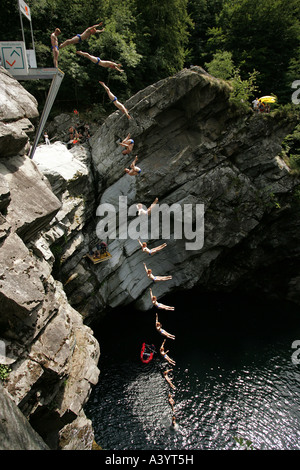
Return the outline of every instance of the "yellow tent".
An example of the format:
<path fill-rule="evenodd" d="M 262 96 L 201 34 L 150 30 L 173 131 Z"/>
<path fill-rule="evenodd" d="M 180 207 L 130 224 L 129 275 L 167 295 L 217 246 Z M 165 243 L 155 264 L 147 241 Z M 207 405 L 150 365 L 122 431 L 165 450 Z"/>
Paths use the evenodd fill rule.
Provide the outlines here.
<path fill-rule="evenodd" d="M 267 103 L 275 103 L 276 101 L 276 97 L 272 96 L 264 96 L 258 99 L 261 101 Z"/>

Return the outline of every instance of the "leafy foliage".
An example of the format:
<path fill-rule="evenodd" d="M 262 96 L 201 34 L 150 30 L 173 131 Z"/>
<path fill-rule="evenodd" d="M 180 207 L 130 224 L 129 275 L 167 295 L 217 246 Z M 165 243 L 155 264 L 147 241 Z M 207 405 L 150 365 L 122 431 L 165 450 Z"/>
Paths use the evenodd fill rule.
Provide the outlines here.
<path fill-rule="evenodd" d="M 296 174 L 300 175 L 300 123 L 295 128 L 292 133 L 285 138 L 282 144 L 283 150 L 283 155 L 284 159 L 289 166 Z"/>
<path fill-rule="evenodd" d="M 206 64 L 205 64 L 210 74 L 214 75 L 215 77 L 227 80 L 232 84 L 232 91 L 230 95 L 230 100 L 236 107 L 248 109 L 249 107 L 249 101 L 251 97 L 253 97 L 258 88 L 256 84 L 258 74 L 257 70 L 250 73 L 246 79 L 241 79 L 240 70 L 234 66 L 232 58 L 232 53 L 225 51 L 217 51 L 214 55 L 212 61 Z"/>
<path fill-rule="evenodd" d="M 234 70 L 234 65 L 232 59 L 232 53 L 227 51 L 220 51 L 220 50 L 215 53 L 211 62 L 205 64 L 206 67 L 209 73 L 214 76 L 225 80 L 229 80 L 233 76 Z"/>
<path fill-rule="evenodd" d="M 253 445 L 251 441 L 238 436 L 235 436 L 234 439 L 239 445 L 242 449 L 243 450 L 254 450 Z"/>
<path fill-rule="evenodd" d="M 89 26 L 103 21 L 105 32 L 95 35 L 80 45 L 66 47 L 59 53 L 59 66 L 65 74 L 55 105 L 66 110 L 73 107 L 88 108 L 97 104 L 108 107 L 109 103 L 97 81 L 101 80 L 109 84 L 115 94 L 123 101 L 140 89 L 165 77 L 174 74 L 185 66 L 209 64 L 210 73 L 232 81 L 239 101 L 241 93 L 244 97 L 256 84 L 262 94 L 275 94 L 282 105 L 291 101 L 291 83 L 300 78 L 300 2 L 296 0 L 260 0 L 167 0 L 103 0 L 99 2 L 92 0 L 28 0 L 31 11 L 38 67 L 53 67 L 53 61 L 50 46 L 50 35 L 57 26 L 61 29 L 60 42 L 82 32 Z M 17 1 L 2 0 L 1 40 L 22 40 Z M 104 59 L 122 63 L 125 72 L 121 74 L 114 70 L 104 69 L 77 55 L 75 50 L 83 50 Z M 33 83 L 24 82 L 25 87 L 40 101 L 44 101 L 50 84 L 46 80 Z M 30 48 L 31 39 L 29 21 L 23 19 L 26 42 Z"/>
<path fill-rule="evenodd" d="M 249 106 L 249 101 L 251 97 L 253 97 L 258 88 L 256 84 L 256 80 L 258 75 L 258 71 L 254 71 L 251 73 L 249 73 L 248 78 L 243 80 L 240 74 L 239 69 L 235 69 L 233 75 L 232 79 L 230 80 L 233 87 L 233 90 L 230 96 L 230 101 L 237 106 L 241 106 L 247 110 Z"/>
<path fill-rule="evenodd" d="M 299 54 L 300 28 L 300 5 L 298 0 L 292 0 L 287 3 L 283 0 L 240 0 L 233 2 L 229 0 L 225 0 L 217 21 L 221 43 L 218 47 L 232 52 L 234 63 L 240 68 L 242 76 L 255 70 L 259 70 L 258 85 L 264 95 L 274 93 L 282 96 L 282 102 L 290 99 L 290 93 L 287 93 L 287 74 L 291 69 L 296 52 Z"/>
<path fill-rule="evenodd" d="M 0 364 L 0 380 L 3 381 L 7 380 L 11 371 L 10 367 L 7 365 Z"/>
<path fill-rule="evenodd" d="M 186 56 L 188 52 L 186 48 L 188 44 L 189 33 L 188 28 L 192 26 L 191 20 L 187 10 L 187 0 L 168 0 L 168 2 L 163 2 L 159 0 L 140 0 L 136 2 L 137 6 L 138 32 L 137 37 L 139 46 L 139 50 L 143 57 L 141 65 L 143 73 L 142 80 L 149 84 L 159 79 L 173 74 L 183 68 Z"/>

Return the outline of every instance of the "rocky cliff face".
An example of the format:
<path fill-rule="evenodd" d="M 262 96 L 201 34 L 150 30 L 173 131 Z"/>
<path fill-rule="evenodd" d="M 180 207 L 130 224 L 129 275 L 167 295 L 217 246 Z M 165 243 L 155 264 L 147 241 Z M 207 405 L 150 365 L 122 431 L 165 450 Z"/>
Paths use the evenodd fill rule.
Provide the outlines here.
<path fill-rule="evenodd" d="M 118 111 L 113 112 L 94 134 L 87 145 L 74 147 L 70 152 L 61 142 L 37 147 L 33 161 L 24 155 L 27 137 L 20 146 L 18 132 L 8 132 L 11 145 L 5 145 L 7 135 L 4 131 L 0 164 L 1 190 L 0 207 L 1 211 L 0 290 L 1 308 L 0 337 L 5 341 L 12 368 L 6 388 L 16 403 L 50 447 L 89 448 L 93 437 L 91 427 L 82 413 L 82 407 L 88 396 L 90 388 L 98 379 L 99 347 L 89 327 L 82 323 L 90 324 L 113 308 L 128 304 L 143 311 L 151 308 L 149 288 L 152 284 L 146 275 L 143 261 L 158 275 L 172 274 L 172 281 L 155 284 L 155 293 L 160 300 L 167 293 L 198 286 L 200 291 L 252 291 L 299 303 L 300 254 L 298 240 L 300 217 L 294 191 L 300 181 L 290 170 L 281 157 L 281 141 L 296 123 L 279 114 L 259 115 L 240 113 L 229 105 L 229 85 L 210 76 L 200 68 L 194 67 L 142 90 L 125 103 L 133 119 L 128 119 Z M 108 240 L 111 259 L 95 266 L 84 255 L 99 242 L 96 231 L 100 218 L 96 216 L 98 205 L 109 204 L 119 212 L 119 196 L 126 197 L 127 208 L 139 201 L 148 207 L 157 196 L 161 205 L 204 204 L 204 244 L 197 250 L 186 250 L 186 240 L 175 237 L 172 231 L 167 239 L 162 236 L 146 240 L 150 248 L 166 241 L 167 247 L 157 256 L 149 257 L 142 252 L 136 239 L 131 238 Z M 9 109 L 2 116 L 2 125 L 18 126 L 18 121 L 36 117 L 36 107 L 24 106 L 12 117 Z M 119 143 L 129 132 L 136 143 L 131 155 L 123 156 Z M 136 154 L 142 173 L 134 178 L 123 173 Z M 17 87 L 23 88 L 1 70 L 2 74 Z M 83 435 L 87 438 L 79 442 L 75 435 Z M 84 431 L 76 434 L 76 425 Z M 31 103 L 33 98 L 22 92 Z M 26 120 L 26 129 L 32 130 Z"/>
<path fill-rule="evenodd" d="M 6 390 L 0 384 L 0 424 L 1 446 L 1 450 L 50 450 L 38 433 L 35 432 L 28 422 L 28 421 L 14 402 Z"/>
<path fill-rule="evenodd" d="M 54 193 L 48 180 L 38 169 L 36 164 L 25 155 L 28 139 L 28 129 L 33 130 L 29 120 L 37 116 L 36 102 L 18 82 L 1 69 L 1 122 L 0 139 L 1 215 L 0 284 L 0 304 L 1 308 L 0 325 L 1 353 L 5 352 L 4 361 L 11 369 L 5 388 L 18 407 L 51 448 L 61 447 L 61 441 L 67 446 L 71 440 L 64 437 L 66 431 L 70 437 L 76 426 L 88 428 L 89 442 L 76 441 L 75 448 L 90 446 L 93 438 L 91 424 L 84 416 L 82 408 L 89 395 L 91 385 L 97 382 L 99 371 L 97 367 L 99 356 L 99 346 L 89 327 L 85 326 L 79 313 L 70 306 L 62 285 L 52 277 L 52 255 L 39 244 L 41 232 L 55 223 L 58 231 L 60 226 L 57 217 L 61 212 L 62 202 Z M 18 425 L 14 429 L 15 418 L 8 415 L 7 419 L 11 424 L 10 434 L 18 433 Z M 8 413 L 12 412 L 13 408 L 7 406 Z"/>
<path fill-rule="evenodd" d="M 151 308 L 149 289 L 151 282 L 145 274 L 143 261 L 158 275 L 173 274 L 172 281 L 155 284 L 155 292 L 159 298 L 168 293 L 197 286 L 206 291 L 253 291 L 299 302 L 299 254 L 298 243 L 299 211 L 294 199 L 294 189 L 299 183 L 298 177 L 292 174 L 281 156 L 281 140 L 296 124 L 280 114 L 260 115 L 240 113 L 232 109 L 229 102 L 229 85 L 210 76 L 197 66 L 145 88 L 126 103 L 133 119 L 129 120 L 118 111 L 113 112 L 90 140 L 91 164 L 94 169 L 94 184 L 90 186 L 96 198 L 96 206 L 107 203 L 119 210 L 119 196 L 126 196 L 128 208 L 139 201 L 148 207 L 157 196 L 160 204 L 204 204 L 204 246 L 198 250 L 186 250 L 186 240 L 175 239 L 172 232 L 169 239 L 147 239 L 150 248 L 166 241 L 168 246 L 157 256 L 145 257 L 137 241 L 129 238 L 108 240 L 112 259 L 95 267 L 81 256 L 97 242 L 96 230 L 99 216 L 85 225 L 85 235 L 71 256 L 63 257 L 60 273 L 64 280 L 72 274 L 78 276 L 65 289 L 70 302 L 76 308 L 90 321 L 109 308 L 132 303 L 137 309 L 146 310 Z M 129 132 L 136 143 L 131 155 L 124 156 L 118 143 Z M 129 165 L 136 154 L 142 173 L 137 178 L 124 174 L 124 168 Z"/>

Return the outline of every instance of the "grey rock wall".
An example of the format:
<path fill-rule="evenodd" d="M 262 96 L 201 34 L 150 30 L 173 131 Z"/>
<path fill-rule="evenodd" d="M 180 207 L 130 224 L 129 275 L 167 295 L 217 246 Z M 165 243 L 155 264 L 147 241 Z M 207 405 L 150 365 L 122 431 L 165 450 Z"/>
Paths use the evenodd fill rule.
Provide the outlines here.
<path fill-rule="evenodd" d="M 294 203 L 294 191 L 300 179 L 293 175 L 281 156 L 281 140 L 293 129 L 295 122 L 279 114 L 261 115 L 239 112 L 229 104 L 229 85 L 209 75 L 199 67 L 192 67 L 142 90 L 126 102 L 132 119 L 128 120 L 120 111 L 113 112 L 92 136 L 88 145 L 78 145 L 69 151 L 61 142 L 37 146 L 33 161 L 26 157 L 28 134 L 34 130 L 30 122 L 18 132 L 20 121 L 36 117 L 35 100 L 26 94 L 29 106 L 19 107 L 13 118 L 9 105 L 0 120 L 6 130 L 0 136 L 0 155 L 0 339 L 5 342 L 8 359 L 12 369 L 5 387 L 19 409 L 50 448 L 86 449 L 91 447 L 93 436 L 91 424 L 82 411 L 93 384 L 97 383 L 100 348 L 88 326 L 114 308 L 129 304 L 141 310 L 150 310 L 149 286 L 160 299 L 167 294 L 196 286 L 203 291 L 258 292 L 299 304 L 300 251 L 299 246 L 300 209 Z M 97 227 L 100 219 L 97 209 L 101 204 L 111 204 L 118 216 L 120 196 L 127 198 L 127 208 L 140 202 L 148 207 L 157 196 L 161 205 L 204 204 L 204 244 L 198 250 L 186 250 L 186 239 L 178 239 L 171 230 L 170 237 L 146 237 L 150 249 L 165 241 L 168 247 L 152 258 L 142 252 L 136 239 L 107 239 L 112 258 L 96 266 L 84 255 L 98 243 Z M 143 262 L 157 275 L 172 274 L 173 280 L 152 285 L 145 272 Z M 133 152 L 125 157 L 118 142 L 130 133 L 135 142 Z M 124 173 L 136 154 L 142 172 L 137 178 Z M 23 88 L 0 69 L 7 86 Z M 7 90 L 0 92 L 0 100 L 7 101 Z M 135 215 L 128 218 L 128 223 L 140 221 Z M 14 125 L 14 130 L 8 130 L 7 124 Z"/>
<path fill-rule="evenodd" d="M 92 385 L 97 383 L 99 373 L 98 364 L 100 349 L 91 329 L 83 324 L 82 317 L 69 303 L 61 283 L 53 278 L 52 271 L 55 258 L 49 247 L 55 238 L 51 233 L 62 232 L 66 210 L 59 188 L 56 195 L 51 186 L 49 174 L 44 175 L 39 169 L 37 164 L 25 155 L 28 144 L 28 128 L 35 129 L 28 119 L 37 117 L 36 100 L 27 93 L 19 83 L 1 68 L 0 75 L 1 128 L 0 133 L 0 186 L 1 190 L 0 205 L 1 211 L 0 228 L 0 340 L 5 349 L 5 360 L 11 370 L 3 385 L 16 406 L 3 408 L 4 420 L 11 421 L 17 407 L 16 426 L 11 428 L 4 441 L 5 448 L 30 448 L 30 442 L 20 438 L 19 419 L 20 413 L 39 434 L 45 443 L 41 448 L 62 448 L 60 437 L 66 424 L 76 433 L 76 422 L 89 429 L 89 435 L 93 434 L 91 422 L 86 419 L 82 410 L 89 396 Z M 74 180 L 81 193 L 89 178 L 86 167 L 78 162 L 76 171 L 83 170 L 78 181 L 78 174 Z M 74 196 L 70 211 L 75 213 L 79 205 L 78 198 Z M 44 242 L 42 234 L 49 231 L 48 243 Z M 63 186 L 63 182 L 53 175 L 52 180 Z M 77 440 L 78 449 L 89 444 L 83 443 Z M 38 448 L 38 440 L 31 448 Z M 75 223 L 78 233 L 81 226 Z M 77 444 L 73 439 L 73 449 Z"/>
<path fill-rule="evenodd" d="M 85 259 L 71 258 L 64 260 L 61 272 L 64 279 L 73 274 L 78 276 L 65 287 L 69 300 L 86 317 L 99 317 L 105 310 L 132 303 L 135 308 L 146 310 L 151 308 L 149 289 L 151 282 L 146 276 L 143 261 L 158 275 L 172 274 L 173 280 L 155 284 L 155 292 L 160 299 L 167 293 L 196 286 L 209 291 L 245 289 L 244 276 L 248 277 L 247 288 L 260 289 L 262 294 L 270 292 L 270 281 L 276 271 L 276 263 L 290 263 L 291 269 L 280 282 L 281 288 L 276 290 L 277 295 L 285 299 L 289 288 L 289 297 L 299 301 L 293 280 L 299 273 L 299 250 L 286 248 L 294 245 L 297 238 L 298 211 L 292 207 L 293 191 L 300 179 L 293 176 L 281 156 L 281 141 L 295 126 L 294 120 L 274 114 L 267 115 L 239 112 L 231 107 L 229 100 L 230 85 L 212 77 L 199 67 L 193 67 L 148 87 L 129 99 L 126 104 L 133 119 L 128 120 L 120 111 L 113 112 L 90 139 L 91 155 L 94 172 L 97 204 L 113 204 L 118 215 L 119 197 L 126 197 L 128 208 L 139 201 L 148 207 L 157 196 L 160 204 L 204 204 L 205 232 L 203 248 L 193 251 L 186 249 L 186 240 L 174 239 L 172 232 L 169 239 L 147 239 L 150 248 L 167 241 L 167 248 L 157 256 L 145 257 L 135 239 L 107 239 L 112 259 L 95 267 Z M 127 156 L 122 155 L 119 141 L 129 133 L 135 142 L 133 152 Z M 97 240 L 98 216 L 87 228 L 86 249 Z M 142 173 L 137 178 L 124 173 L 136 154 Z M 278 250 L 273 250 L 265 244 L 271 227 L 278 244 Z"/>
<path fill-rule="evenodd" d="M 0 450 L 49 450 L 49 448 L 38 434 L 33 429 L 30 425 L 27 420 L 4 388 L 0 384 L 0 433 L 1 437 L 0 444 Z"/>
<path fill-rule="evenodd" d="M 28 140 L 28 136 L 34 132 L 34 127 L 31 120 L 38 117 L 37 102 L 35 98 L 31 95 L 12 77 L 10 73 L 0 66 L 1 81 L 0 82 L 0 157 L 15 156 L 20 152 L 25 153 Z"/>

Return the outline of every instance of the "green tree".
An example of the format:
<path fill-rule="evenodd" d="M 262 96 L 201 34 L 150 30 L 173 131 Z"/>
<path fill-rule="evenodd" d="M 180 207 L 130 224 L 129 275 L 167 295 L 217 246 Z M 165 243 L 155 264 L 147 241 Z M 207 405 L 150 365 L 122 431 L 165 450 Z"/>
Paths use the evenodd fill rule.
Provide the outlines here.
<path fill-rule="evenodd" d="M 257 92 L 258 88 L 256 83 L 259 73 L 255 70 L 248 74 L 248 77 L 243 79 L 241 77 L 239 68 L 235 67 L 233 61 L 231 52 L 225 51 L 217 51 L 214 55 L 212 61 L 205 64 L 209 73 L 217 78 L 230 81 L 229 82 L 232 86 L 232 90 L 230 94 L 230 102 L 236 106 L 245 110 L 249 109 L 249 102 L 256 92 Z"/>
<path fill-rule="evenodd" d="M 119 96 L 128 97 L 131 92 L 134 83 L 133 79 L 136 67 L 140 64 L 142 56 L 137 52 L 135 26 L 135 0 L 105 0 L 103 8 L 103 12 L 105 19 L 105 32 L 96 37 L 92 37 L 89 43 L 90 47 L 90 53 L 107 60 L 111 60 L 122 64 L 125 72 L 121 74 L 110 70 L 106 70 L 106 83 L 113 82 L 114 90 Z M 98 76 L 99 73 L 94 65 L 93 69 Z"/>
<path fill-rule="evenodd" d="M 11 0 L 1 0 L 1 20 L 0 41 L 15 41 L 22 40 L 22 36 L 20 23 L 20 19 L 18 7 L 18 2 L 16 1 L 12 2 Z"/>
<path fill-rule="evenodd" d="M 54 105 L 70 111 L 74 106 L 88 108 L 95 104 L 101 103 L 105 106 L 110 105 L 98 81 L 112 82 L 113 92 L 123 99 L 128 98 L 132 92 L 131 84 L 135 84 L 134 79 L 134 71 L 142 56 L 136 52 L 135 31 L 135 0 L 104 0 L 100 3 L 91 0 L 42 0 L 32 0 L 31 14 L 34 25 L 35 41 L 38 67 L 53 67 L 53 61 L 50 46 L 50 35 L 57 26 L 61 29 L 59 43 L 83 31 L 89 26 L 103 21 L 104 33 L 94 35 L 87 41 L 79 45 L 69 46 L 60 50 L 58 64 L 65 75 Z M 80 57 L 76 54 L 76 50 L 83 50 L 103 59 L 112 60 L 123 64 L 125 71 L 122 75 L 116 71 L 97 66 L 86 59 Z M 34 83 L 24 82 L 27 89 L 41 102 L 45 102 L 45 96 L 49 88 L 49 82 L 45 81 Z"/>
<path fill-rule="evenodd" d="M 224 40 L 223 49 L 232 52 L 235 64 L 239 67 L 243 76 L 255 69 L 260 72 L 258 83 L 263 94 L 274 93 L 280 97 L 282 101 L 290 99 L 290 90 L 287 94 L 288 83 L 286 75 L 291 64 L 292 58 L 296 56 L 299 49 L 300 33 L 300 4 L 298 0 L 258 0 L 240 0 L 236 1 L 226 0 L 217 19 L 217 25 L 222 34 Z"/>
<path fill-rule="evenodd" d="M 239 80 L 243 84 L 251 78 L 254 70 L 258 70 L 255 77 L 262 94 L 276 93 L 280 103 L 289 102 L 292 94 L 291 83 L 299 79 L 300 55 L 300 0 L 212 0 L 103 0 L 99 2 L 92 0 L 29 0 L 31 11 L 38 67 L 53 67 L 53 61 L 50 46 L 50 35 L 57 26 L 61 29 L 60 42 L 81 32 L 87 27 L 102 20 L 106 32 L 92 37 L 81 45 L 60 50 L 59 66 L 65 74 L 55 105 L 88 107 L 94 104 L 108 106 L 106 97 L 97 81 L 102 80 L 109 83 L 114 93 L 123 100 L 144 87 L 176 72 L 190 64 L 199 65 L 210 64 L 210 72 L 216 76 L 215 67 L 220 74 L 222 63 L 224 77 L 228 74 L 233 81 L 234 74 L 230 74 L 230 53 L 235 72 L 237 89 Z M 22 40 L 17 0 L 2 0 L 1 40 Z M 123 74 L 96 66 L 75 53 L 78 48 L 102 58 L 122 63 L 125 70 Z M 22 82 L 42 103 L 49 88 L 49 81 Z M 26 46 L 31 42 L 29 22 L 24 18 L 23 22 L 26 35 Z"/>
<path fill-rule="evenodd" d="M 205 63 L 205 67 L 206 67 L 209 73 L 217 78 L 220 78 L 226 80 L 232 78 L 234 70 L 234 66 L 232 58 L 232 53 L 227 51 L 217 51 L 214 55 L 211 62 Z"/>
<path fill-rule="evenodd" d="M 152 83 L 159 79 L 173 74 L 183 68 L 188 51 L 187 50 L 189 34 L 189 29 L 192 25 L 190 17 L 187 11 L 187 0 L 168 0 L 168 2 L 163 2 L 160 0 L 136 0 L 137 10 L 138 51 L 143 57 L 141 63 L 142 79 L 145 84 Z"/>
<path fill-rule="evenodd" d="M 192 65 L 202 65 L 204 61 L 209 61 L 212 57 L 212 53 L 219 49 L 220 41 L 217 42 L 217 47 L 213 47 L 212 40 L 213 32 L 216 28 L 216 17 L 221 11 L 224 0 L 188 0 L 188 13 L 192 21 L 192 26 L 189 30 L 190 36 L 188 46 L 189 50 L 188 59 Z"/>
<path fill-rule="evenodd" d="M 255 71 L 249 73 L 247 78 L 242 79 L 238 68 L 233 71 L 233 75 L 230 81 L 233 89 L 230 95 L 230 102 L 240 108 L 249 109 L 250 101 L 258 91 L 258 87 L 256 83 L 259 72 Z"/>

